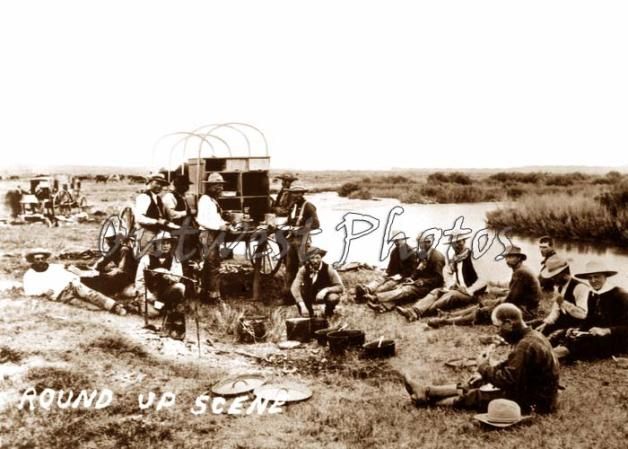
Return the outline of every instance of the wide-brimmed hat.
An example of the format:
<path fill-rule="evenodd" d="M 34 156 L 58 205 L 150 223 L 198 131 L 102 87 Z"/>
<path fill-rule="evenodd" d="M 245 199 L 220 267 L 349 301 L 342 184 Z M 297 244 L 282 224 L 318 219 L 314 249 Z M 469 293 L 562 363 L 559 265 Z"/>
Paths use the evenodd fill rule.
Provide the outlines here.
<path fill-rule="evenodd" d="M 303 185 L 304 184 L 299 183 L 295 183 L 289 188 L 289 192 L 294 192 L 292 193 L 299 192 L 306 192 L 310 190 Z"/>
<path fill-rule="evenodd" d="M 214 172 L 209 174 L 206 181 L 203 181 L 203 183 L 214 184 L 224 184 L 226 183 L 224 179 L 220 173 Z"/>
<path fill-rule="evenodd" d="M 32 263 L 35 255 L 43 255 L 47 258 L 51 256 L 51 252 L 45 249 L 41 248 L 35 248 L 30 250 L 29 250 L 24 254 L 24 258 L 29 262 Z"/>
<path fill-rule="evenodd" d="M 177 238 L 172 236 L 170 232 L 166 231 L 161 231 L 150 241 L 152 242 L 165 241 L 174 240 Z"/>
<path fill-rule="evenodd" d="M 503 428 L 511 426 L 520 422 L 528 417 L 522 416 L 520 407 L 516 402 L 505 399 L 495 399 L 489 402 L 487 413 L 477 414 L 473 418 L 483 423 L 494 427 Z"/>
<path fill-rule="evenodd" d="M 308 259 L 315 255 L 319 255 L 323 258 L 327 253 L 327 251 L 323 249 L 316 247 L 311 247 L 307 250 L 306 255 L 306 259 Z"/>
<path fill-rule="evenodd" d="M 147 184 L 153 181 L 157 181 L 159 183 L 163 185 L 169 185 L 168 181 L 164 175 L 160 173 L 156 173 L 156 174 L 149 175 L 146 182 Z"/>
<path fill-rule="evenodd" d="M 561 273 L 566 269 L 569 268 L 569 263 L 558 255 L 554 255 L 546 260 L 545 267 L 540 271 L 540 276 L 545 279 L 553 278 L 555 276 Z"/>
<path fill-rule="evenodd" d="M 175 175 L 171 178 L 171 182 L 174 184 L 183 184 L 190 185 L 194 184 L 189 178 L 189 176 L 181 174 L 177 174 L 179 175 Z"/>
<path fill-rule="evenodd" d="M 288 172 L 286 172 L 276 176 L 275 179 L 290 181 L 294 181 L 298 179 L 298 177 L 294 175 L 295 174 Z"/>
<path fill-rule="evenodd" d="M 523 253 L 520 247 L 513 245 L 509 246 L 508 246 L 502 254 L 503 257 L 510 256 L 519 256 L 522 260 L 526 260 L 527 259 L 527 255 Z"/>
<path fill-rule="evenodd" d="M 582 279 L 587 279 L 590 275 L 595 274 L 602 274 L 607 277 L 613 276 L 619 273 L 614 270 L 609 269 L 603 261 L 589 261 L 586 265 L 584 271 L 573 276 Z"/>
<path fill-rule="evenodd" d="M 463 241 L 467 240 L 471 237 L 469 233 L 453 233 L 455 234 L 451 234 L 445 244 L 450 245 L 459 241 Z"/>
<path fill-rule="evenodd" d="M 408 237 L 407 237 L 403 231 L 399 230 L 395 230 L 391 231 L 392 238 L 391 239 L 392 241 L 401 240 L 406 240 L 410 238 Z"/>

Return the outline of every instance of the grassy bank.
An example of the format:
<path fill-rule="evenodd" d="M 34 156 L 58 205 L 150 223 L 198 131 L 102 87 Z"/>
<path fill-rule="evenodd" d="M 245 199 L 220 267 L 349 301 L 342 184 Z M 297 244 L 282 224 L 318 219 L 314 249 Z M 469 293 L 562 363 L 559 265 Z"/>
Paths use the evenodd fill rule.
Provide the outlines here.
<path fill-rule="evenodd" d="M 497 229 L 510 227 L 517 234 L 539 235 L 548 234 L 564 239 L 603 241 L 626 246 L 628 242 L 628 182 L 624 181 L 602 193 L 594 196 L 589 192 L 578 195 L 570 195 L 563 193 L 545 195 L 529 194 L 520 198 L 511 206 L 498 209 L 487 214 L 487 222 L 490 227 Z"/>

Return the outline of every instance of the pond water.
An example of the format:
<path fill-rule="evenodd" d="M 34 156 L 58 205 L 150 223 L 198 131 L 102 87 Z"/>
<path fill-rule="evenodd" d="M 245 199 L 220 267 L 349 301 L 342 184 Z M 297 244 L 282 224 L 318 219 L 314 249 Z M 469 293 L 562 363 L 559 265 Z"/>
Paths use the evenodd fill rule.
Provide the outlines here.
<path fill-rule="evenodd" d="M 383 267 L 387 265 L 387 260 L 381 260 L 380 252 L 383 244 L 388 247 L 385 242 L 385 233 L 390 212 L 394 207 L 401 208 L 402 214 L 394 216 L 392 229 L 404 231 L 410 238 L 410 245 L 416 245 L 416 236 L 423 231 L 432 228 L 451 229 L 457 218 L 463 217 L 463 227 L 471 229 L 474 235 L 486 228 L 485 218 L 486 212 L 501 206 L 497 203 L 450 204 L 402 204 L 396 199 L 356 200 L 340 197 L 334 192 L 312 194 L 307 197 L 317 208 L 321 224 L 322 232 L 312 237 L 314 244 L 327 250 L 326 262 L 340 261 L 343 253 L 346 226 L 336 229 L 348 213 L 368 215 L 379 220 L 379 226 L 371 233 L 351 242 L 346 261 L 357 261 Z M 628 249 L 606 245 L 557 241 L 555 245 L 557 252 L 570 261 L 573 274 L 581 271 L 589 260 L 602 259 L 613 269 L 620 272 L 612 281 L 628 288 Z M 506 238 L 494 238 L 497 231 L 487 230 L 489 239 L 494 239 L 492 244 L 478 260 L 478 269 L 490 280 L 505 281 L 510 278 L 511 271 L 503 260 L 499 261 L 494 259 L 503 252 L 504 247 L 499 241 L 508 242 Z M 512 239 L 513 243 L 521 247 L 528 257 L 526 264 L 535 271 L 539 270 L 541 258 L 536 239 L 514 235 Z M 354 234 L 371 227 L 366 222 L 354 222 Z M 444 253 L 448 247 L 444 237 L 438 247 Z M 486 239 L 477 237 L 476 241 L 482 250 Z"/>

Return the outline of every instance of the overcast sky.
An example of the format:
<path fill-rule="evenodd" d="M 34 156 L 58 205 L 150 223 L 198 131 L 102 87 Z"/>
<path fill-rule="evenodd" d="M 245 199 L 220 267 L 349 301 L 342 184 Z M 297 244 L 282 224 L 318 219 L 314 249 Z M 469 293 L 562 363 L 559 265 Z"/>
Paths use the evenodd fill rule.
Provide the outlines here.
<path fill-rule="evenodd" d="M 504 167 L 526 165 L 625 165 L 628 138 L 628 1 L 378 1 L 169 1 L 18 1 L 0 5 L 0 148 L 4 164 L 50 164 L 151 165 L 165 159 L 177 140 L 165 139 L 156 147 L 157 158 L 151 162 L 154 145 L 165 134 L 193 129 L 210 123 L 248 122 L 265 131 L 274 168 L 325 169 L 382 169 L 392 167 Z M 226 128 L 221 135 L 238 151 L 245 147 L 241 136 Z M 254 150 L 264 151 L 258 141 L 251 137 Z M 215 152 L 225 151 L 215 137 Z"/>

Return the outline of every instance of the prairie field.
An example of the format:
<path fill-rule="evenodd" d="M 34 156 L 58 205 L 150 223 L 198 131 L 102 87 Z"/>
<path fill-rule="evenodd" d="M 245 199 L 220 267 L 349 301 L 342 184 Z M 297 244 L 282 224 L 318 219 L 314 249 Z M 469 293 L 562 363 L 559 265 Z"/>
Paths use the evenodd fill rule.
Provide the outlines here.
<path fill-rule="evenodd" d="M 331 323 L 365 330 L 368 341 L 382 336 L 396 340 L 397 356 L 383 361 L 363 360 L 355 352 L 336 358 L 314 341 L 294 350 L 282 351 L 274 344 L 285 338 L 284 318 L 298 315 L 294 307 L 281 305 L 279 294 L 282 272 L 264 282 L 264 303 L 250 301 L 251 277 L 229 277 L 225 306 L 197 304 L 191 299 L 188 304 L 186 341 L 180 342 L 164 338 L 145 328 L 143 318 L 134 314 L 122 317 L 82 307 L 25 297 L 18 283 L 27 266 L 21 255 L 27 247 L 44 246 L 54 252 L 54 262 L 88 263 L 90 259 L 59 259 L 61 253 L 79 254 L 86 249 L 96 250 L 100 222 L 64 223 L 52 229 L 40 223 L 3 227 L 0 239 L 0 412 L 0 448 L 211 448 L 379 448 L 383 447 L 468 448 L 623 448 L 628 437 L 628 372 L 611 360 L 562 366 L 560 408 L 553 416 L 535 416 L 525 424 L 501 431 L 486 430 L 473 422 L 473 413 L 432 408 L 417 409 L 411 404 L 398 375 L 403 371 L 427 383 L 440 384 L 463 381 L 473 372 L 469 369 L 454 370 L 443 365 L 448 359 L 474 356 L 484 349 L 479 337 L 495 333 L 493 326 L 429 328 L 422 322 L 409 323 L 393 312 L 381 315 L 344 297 Z M 311 387 L 312 399 L 284 407 L 281 414 L 240 416 L 208 413 L 197 415 L 190 413 L 196 397 L 205 393 L 224 376 L 248 372 L 262 373 L 271 381 L 300 381 Z M 17 408 L 22 394 L 31 386 L 40 394 L 45 388 L 77 393 L 82 389 L 109 389 L 114 393 L 111 405 L 102 409 L 36 409 L 31 412 Z M 83 189 L 92 208 L 111 214 L 130 204 L 141 185 L 120 183 L 104 185 L 84 182 Z M 268 317 L 268 340 L 257 344 L 238 344 L 235 325 L 243 314 L 262 314 Z M 138 408 L 138 394 L 174 392 L 176 404 L 161 410 Z M 342 273 L 348 289 L 379 274 L 370 270 Z M 497 356 L 503 357 L 509 348 L 500 347 Z M 195 310 L 199 321 L 199 339 L 196 334 Z"/>

